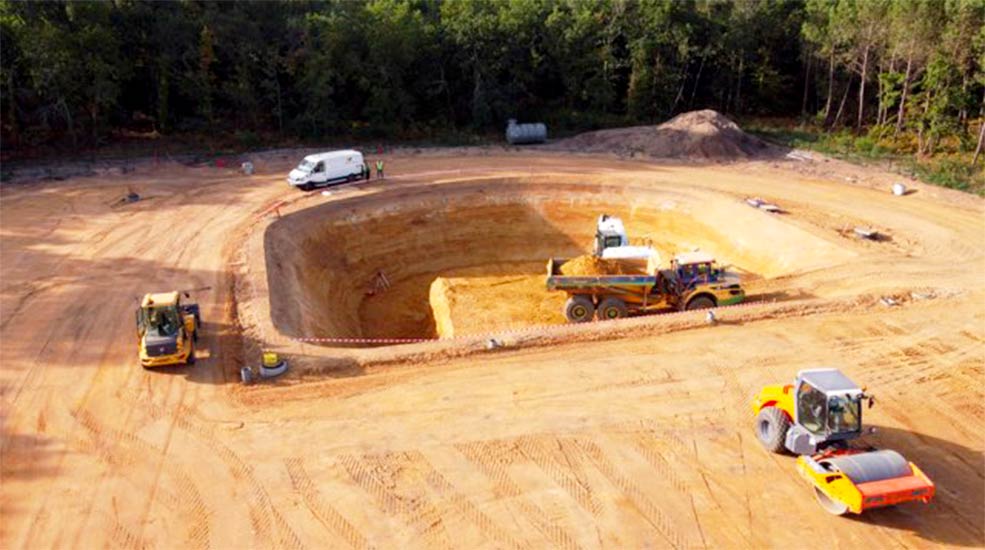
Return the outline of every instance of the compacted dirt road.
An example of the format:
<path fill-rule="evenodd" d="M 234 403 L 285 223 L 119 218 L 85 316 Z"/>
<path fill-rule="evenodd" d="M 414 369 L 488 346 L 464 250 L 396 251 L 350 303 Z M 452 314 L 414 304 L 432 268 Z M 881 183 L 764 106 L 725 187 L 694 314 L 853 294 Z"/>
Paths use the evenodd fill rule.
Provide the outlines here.
<path fill-rule="evenodd" d="M 0 452 L 0 548 L 83 547 L 380 547 L 652 547 L 980 547 L 985 545 L 985 388 L 985 202 L 925 186 L 905 197 L 891 197 L 882 175 L 840 166 L 861 181 L 806 176 L 800 164 L 674 165 L 555 153 L 468 150 L 387 156 L 389 178 L 304 196 L 282 181 L 294 158 L 258 161 L 258 175 L 246 178 L 230 170 L 166 165 L 123 175 L 6 187 L 0 193 Z M 463 297 L 477 315 L 457 314 L 473 337 L 437 340 L 427 294 L 435 277 L 506 276 L 504 262 L 524 275 L 552 254 L 578 252 L 600 208 L 611 208 L 651 234 L 657 248 L 698 245 L 747 273 L 751 306 L 720 310 L 718 326 L 704 326 L 701 314 L 650 316 L 588 326 L 552 328 L 548 313 L 524 320 L 507 308 L 479 323 L 483 300 L 503 300 L 501 295 Z M 838 519 L 822 511 L 795 470 L 793 457 L 766 454 L 753 435 L 750 399 L 763 384 L 792 381 L 798 369 L 837 366 L 879 398 L 864 420 L 879 430 L 868 441 L 900 452 L 937 482 L 937 500 Z M 206 287 L 194 294 L 201 306 L 205 333 L 197 366 L 144 371 L 137 362 L 133 310 L 143 292 Z M 257 364 L 259 348 L 279 349 L 292 363 L 288 376 L 249 387 L 239 384 L 239 367 Z M 776 218 L 741 203 L 747 195 L 774 200 L 788 212 Z M 423 340 L 405 345 L 357 345 L 332 339 L 391 337 Z M 872 226 L 890 237 L 880 243 L 854 240 L 852 227 Z M 366 290 L 382 267 L 391 286 L 375 296 Z M 486 351 L 486 336 L 519 327 L 499 337 L 505 347 Z M 476 225 L 454 212 L 477 207 Z M 130 189 L 142 195 L 137 204 L 119 202 Z"/>

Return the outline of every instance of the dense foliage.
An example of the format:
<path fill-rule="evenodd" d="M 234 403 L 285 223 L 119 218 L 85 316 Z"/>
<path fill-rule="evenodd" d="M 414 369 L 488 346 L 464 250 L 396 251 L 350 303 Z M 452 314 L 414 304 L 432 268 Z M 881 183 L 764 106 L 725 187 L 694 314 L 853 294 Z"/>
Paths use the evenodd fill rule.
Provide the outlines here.
<path fill-rule="evenodd" d="M 658 121 L 685 110 L 709 107 L 734 115 L 804 116 L 827 128 L 846 127 L 883 136 L 914 135 L 916 152 L 930 156 L 949 138 L 969 152 L 977 145 L 985 101 L 985 0 L 806 0 L 802 1 L 612 0 L 343 0 L 279 2 L 116 1 L 110 2 L 5 2 L 0 5 L 3 147 L 7 149 L 48 143 L 97 144 L 125 133 L 265 133 L 316 138 L 333 135 L 424 137 L 450 132 L 501 129 L 507 117 L 542 120 L 557 128 L 584 129 L 607 125 Z"/>

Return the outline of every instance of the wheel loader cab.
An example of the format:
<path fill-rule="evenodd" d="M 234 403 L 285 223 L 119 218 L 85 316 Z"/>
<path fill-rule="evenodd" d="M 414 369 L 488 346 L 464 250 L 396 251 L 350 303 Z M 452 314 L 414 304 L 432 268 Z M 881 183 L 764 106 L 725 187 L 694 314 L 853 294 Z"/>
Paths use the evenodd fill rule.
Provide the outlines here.
<path fill-rule="evenodd" d="M 197 305 L 186 306 L 181 304 L 179 292 L 146 294 L 136 313 L 136 321 L 139 346 L 139 358 L 144 368 L 186 363 L 190 364 L 195 361 L 194 344 L 193 340 L 197 338 L 198 323 L 197 316 Z"/>

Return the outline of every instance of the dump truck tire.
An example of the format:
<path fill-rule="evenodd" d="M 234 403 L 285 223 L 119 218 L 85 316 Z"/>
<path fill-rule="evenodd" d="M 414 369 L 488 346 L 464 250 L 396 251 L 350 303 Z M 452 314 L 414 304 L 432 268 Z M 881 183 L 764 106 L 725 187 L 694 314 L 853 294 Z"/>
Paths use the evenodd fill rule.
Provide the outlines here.
<path fill-rule="evenodd" d="M 761 410 L 756 419 L 756 432 L 757 438 L 766 449 L 774 453 L 782 453 L 785 449 L 785 441 L 787 432 L 790 426 L 790 421 L 785 412 L 776 407 L 770 406 Z"/>
<path fill-rule="evenodd" d="M 597 309 L 597 315 L 599 320 L 611 320 L 623 318 L 628 315 L 628 310 L 624 301 L 618 298 L 611 297 L 603 299 Z"/>
<path fill-rule="evenodd" d="M 581 323 L 590 321 L 593 319 L 595 311 L 594 305 L 590 299 L 584 296 L 573 296 L 566 301 L 564 309 L 565 316 L 569 322 L 576 323 Z"/>
<path fill-rule="evenodd" d="M 693 310 L 706 309 L 715 307 L 715 302 L 710 298 L 706 296 L 699 296 L 688 301 L 686 306 L 686 310 Z"/>

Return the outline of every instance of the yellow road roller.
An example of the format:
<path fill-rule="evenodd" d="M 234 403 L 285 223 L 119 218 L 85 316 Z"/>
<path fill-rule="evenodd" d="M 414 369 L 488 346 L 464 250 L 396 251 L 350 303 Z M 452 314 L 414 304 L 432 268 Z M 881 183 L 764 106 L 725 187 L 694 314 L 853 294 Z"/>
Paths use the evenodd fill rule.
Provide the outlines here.
<path fill-rule="evenodd" d="M 753 402 L 753 411 L 756 416 L 755 429 L 757 437 L 767 450 L 777 453 L 789 452 L 798 455 L 797 468 L 801 476 L 813 485 L 817 501 L 827 511 L 838 516 L 849 512 L 860 514 L 866 510 L 914 501 L 929 502 L 935 494 L 935 485 L 918 467 L 894 451 L 852 447 L 849 442 L 861 436 L 863 403 L 873 406 L 874 399 L 836 368 L 800 370 L 793 385 L 770 385 L 763 388 Z"/>

